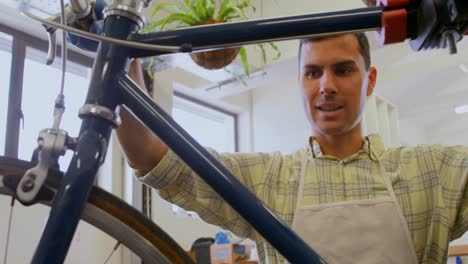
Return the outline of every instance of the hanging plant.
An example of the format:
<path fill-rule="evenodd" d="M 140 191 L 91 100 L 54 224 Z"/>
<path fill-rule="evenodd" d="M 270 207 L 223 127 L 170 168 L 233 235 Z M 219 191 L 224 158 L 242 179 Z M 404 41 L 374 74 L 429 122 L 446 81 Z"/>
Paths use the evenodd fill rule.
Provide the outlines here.
<path fill-rule="evenodd" d="M 191 2 L 190 0 L 179 0 L 179 3 L 162 3 L 155 6 L 151 16 L 153 17 L 162 10 L 170 11 L 169 15 L 165 17 L 152 22 L 152 23 L 142 31 L 147 32 L 155 30 L 163 31 L 169 25 L 175 28 L 222 23 L 239 20 L 246 20 L 245 10 L 249 8 L 254 12 L 256 11 L 255 7 L 251 5 L 251 0 L 222 0 L 218 6 L 216 0 L 195 0 Z M 248 56 L 245 47 L 228 48 L 210 51 L 190 53 L 190 55 L 194 62 L 205 69 L 220 69 L 230 64 L 239 55 L 246 75 L 250 76 L 250 69 L 248 61 Z M 267 63 L 267 46 L 275 52 L 274 61 L 282 55 L 277 46 L 273 43 L 258 44 L 261 52 L 261 56 L 263 63 Z"/>

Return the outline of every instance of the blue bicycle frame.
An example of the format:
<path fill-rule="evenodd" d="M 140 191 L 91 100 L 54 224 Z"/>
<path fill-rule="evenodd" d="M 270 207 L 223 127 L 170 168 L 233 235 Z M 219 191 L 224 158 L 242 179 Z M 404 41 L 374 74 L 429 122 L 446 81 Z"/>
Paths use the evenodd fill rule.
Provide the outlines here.
<path fill-rule="evenodd" d="M 228 170 L 199 144 L 153 101 L 139 89 L 126 73 L 131 58 L 144 57 L 164 54 L 164 52 L 141 50 L 105 43 L 100 43 L 87 96 L 85 103 L 106 108 L 114 112 L 118 105 L 125 105 L 149 128 L 160 138 L 188 165 L 199 175 L 291 263 L 321 263 L 321 258 L 298 236 L 292 231 L 278 218 Z M 150 44 L 178 46 L 184 47 L 183 52 L 196 51 L 248 44 L 335 34 L 340 33 L 372 30 L 381 28 L 382 8 L 366 8 L 347 11 L 259 20 L 145 34 L 137 34 L 138 26 L 133 20 L 122 16 L 112 15 L 105 18 L 103 32 L 106 36 Z M 84 115 L 76 151 L 54 200 L 47 224 L 31 263 L 51 264 L 63 262 L 97 171 L 105 156 L 113 123 L 108 120 L 92 115 Z"/>

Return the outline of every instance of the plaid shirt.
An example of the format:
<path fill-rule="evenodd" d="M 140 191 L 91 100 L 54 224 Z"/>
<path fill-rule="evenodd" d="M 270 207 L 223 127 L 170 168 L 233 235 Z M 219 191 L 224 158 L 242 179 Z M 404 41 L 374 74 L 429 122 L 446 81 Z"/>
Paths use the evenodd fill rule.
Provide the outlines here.
<path fill-rule="evenodd" d="M 248 153 L 220 154 L 212 150 L 209 151 L 228 168 L 281 218 L 290 225 L 295 211 L 301 166 L 304 151 L 309 151 L 310 157 L 316 159 L 316 166 L 309 165 L 305 175 L 303 205 L 313 205 L 345 201 L 387 197 L 389 194 L 380 176 L 378 160 L 374 153 L 378 156 L 391 180 L 398 202 L 402 209 L 411 233 L 416 254 L 420 263 L 446 263 L 448 242 L 464 234 L 468 226 L 468 193 L 465 189 L 468 175 L 468 147 L 459 146 L 425 145 L 385 149 L 378 136 L 367 136 L 362 150 L 342 161 L 332 156 L 323 155 L 317 142 L 311 138 L 309 146 L 289 155 L 282 155 L 278 153 Z M 261 263 L 283 263 L 283 258 L 244 220 L 170 150 L 157 166 L 140 180 L 150 186 L 159 189 L 162 197 L 188 210 L 196 212 L 207 222 L 232 231 L 239 236 L 248 237 L 256 241 Z"/>

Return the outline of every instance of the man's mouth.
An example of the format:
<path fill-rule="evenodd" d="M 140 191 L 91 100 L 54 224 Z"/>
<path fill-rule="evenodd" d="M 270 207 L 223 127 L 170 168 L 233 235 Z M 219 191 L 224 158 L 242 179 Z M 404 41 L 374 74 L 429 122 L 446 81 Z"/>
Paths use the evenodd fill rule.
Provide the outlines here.
<path fill-rule="evenodd" d="M 326 104 L 321 104 L 315 107 L 318 109 L 325 112 L 331 112 L 339 110 L 343 108 L 343 106 L 338 104 L 334 104 L 324 103 Z"/>

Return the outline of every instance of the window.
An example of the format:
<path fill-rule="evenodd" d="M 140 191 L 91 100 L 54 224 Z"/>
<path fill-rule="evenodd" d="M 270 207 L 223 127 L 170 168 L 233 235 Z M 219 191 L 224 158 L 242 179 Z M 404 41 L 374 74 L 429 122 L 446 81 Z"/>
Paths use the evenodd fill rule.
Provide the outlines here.
<path fill-rule="evenodd" d="M 57 57 L 52 67 L 44 64 L 47 55 L 43 52 L 33 48 L 27 48 L 24 66 L 23 92 L 22 101 L 22 110 L 24 118 L 24 129 L 20 130 L 19 151 L 18 155 L 20 159 L 29 160 L 33 151 L 37 146 L 37 138 L 41 129 L 52 127 L 54 103 L 60 89 L 61 77 L 61 58 Z M 65 110 L 60 127 L 74 137 L 78 136 L 81 121 L 78 116 L 78 110 L 84 103 L 91 71 L 88 67 L 68 61 L 67 64 L 67 71 L 64 90 L 65 100 Z M 72 156 L 72 152 L 67 152 L 66 156 L 60 159 L 60 166 L 62 170 L 67 168 Z"/>
<path fill-rule="evenodd" d="M 174 97 L 173 118 L 190 134 L 203 146 L 212 148 L 220 152 L 236 152 L 235 120 L 235 114 L 229 113 L 205 104 L 201 104 L 181 97 Z"/>
<path fill-rule="evenodd" d="M 6 125 L 8 104 L 8 100 L 10 83 L 11 61 L 12 57 L 11 53 L 12 43 L 12 36 L 0 32 L 0 65 L 2 65 L 2 71 L 0 81 L 0 137 L 0 155 L 4 155 L 5 144 L 6 130 Z"/>
<path fill-rule="evenodd" d="M 0 155 L 6 155 L 29 161 L 33 152 L 37 145 L 37 138 L 41 129 L 52 127 L 53 117 L 53 105 L 60 88 L 61 76 L 61 61 L 58 56 L 52 66 L 45 66 L 47 43 L 34 37 L 25 34 L 0 24 L 0 61 L 7 67 L 2 67 L 2 75 L 8 78 L 0 78 Z M 204 146 L 216 149 L 221 152 L 236 152 L 236 115 L 220 109 L 181 95 L 177 95 L 174 100 L 174 119 L 199 142 Z M 73 137 L 77 137 L 81 121 L 78 117 L 78 111 L 84 102 L 91 72 L 92 59 L 70 50 L 65 83 L 65 101 L 66 109 L 62 121 L 61 128 L 65 130 Z M 113 184 L 114 176 L 112 183 L 102 187 L 114 191 L 120 196 L 119 192 L 124 192 L 124 197 L 131 203 L 133 194 L 132 177 L 126 177 L 123 190 L 121 190 L 120 183 Z M 114 169 L 121 165 L 121 160 L 115 161 L 108 155 L 105 162 L 113 162 L 107 168 L 103 175 L 109 177 L 115 173 Z M 59 162 L 62 170 L 66 170 L 71 159 L 72 152 L 67 152 L 65 157 L 60 158 Z M 11 89 L 15 92 L 14 99 L 10 103 L 8 94 Z M 13 116 L 14 122 L 9 122 L 7 128 L 7 116 Z M 10 83 L 10 72 L 17 81 Z M 9 132 L 7 140 L 5 131 Z"/>
<path fill-rule="evenodd" d="M 60 89 L 61 77 L 61 58 L 57 57 L 52 67 L 45 64 L 48 44 L 47 42 L 0 24 L 0 61 L 2 65 L 2 78 L 0 78 L 0 156 L 4 155 L 25 160 L 30 160 L 33 151 L 37 145 L 37 139 L 40 130 L 52 126 L 53 118 L 53 106 Z M 74 137 L 78 134 L 80 121 L 77 116 L 78 110 L 84 102 L 90 75 L 90 70 L 93 59 L 73 51 L 68 51 L 67 71 L 65 83 L 65 104 L 66 109 L 61 127 Z M 71 152 L 68 157 L 60 159 L 61 167 L 65 169 L 71 158 Z"/>

